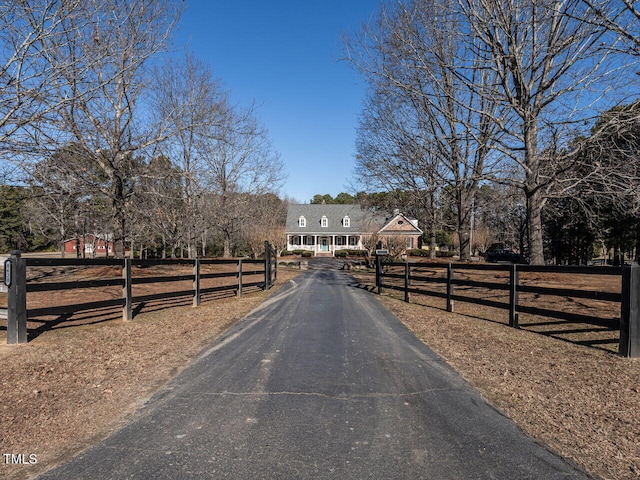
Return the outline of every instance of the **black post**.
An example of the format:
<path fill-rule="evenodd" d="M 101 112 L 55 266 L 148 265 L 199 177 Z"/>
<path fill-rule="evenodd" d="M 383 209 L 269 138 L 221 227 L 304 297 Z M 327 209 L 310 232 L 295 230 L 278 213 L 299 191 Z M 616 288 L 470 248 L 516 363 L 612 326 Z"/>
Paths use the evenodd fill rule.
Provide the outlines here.
<path fill-rule="evenodd" d="M 273 276 L 273 283 L 275 284 L 277 281 L 277 276 L 278 260 L 277 253 L 275 249 L 275 248 L 272 247 L 272 253 L 274 261 Z"/>
<path fill-rule="evenodd" d="M 5 263 L 5 275 L 4 282 L 8 286 L 7 307 L 7 344 L 19 344 L 28 342 L 27 326 L 26 291 L 26 262 L 21 256 L 21 251 L 15 250 L 10 252 L 10 257 Z"/>
<path fill-rule="evenodd" d="M 242 259 L 239 259 L 238 262 L 237 270 L 238 278 L 238 284 L 237 297 L 240 298 L 242 297 L 242 283 L 243 281 L 242 276 L 243 274 L 242 270 L 243 266 Z"/>
<path fill-rule="evenodd" d="M 201 302 L 200 271 L 200 261 L 197 257 L 194 262 L 194 268 L 193 272 L 194 278 L 193 284 L 194 290 L 193 306 L 196 307 L 200 306 Z"/>
<path fill-rule="evenodd" d="M 636 263 L 630 266 L 623 266 L 622 271 L 622 294 L 621 311 L 620 330 L 619 355 L 627 357 L 640 357 L 640 266 Z"/>
<path fill-rule="evenodd" d="M 132 284 L 131 263 L 131 259 L 126 257 L 123 261 L 123 278 L 124 282 L 123 291 L 123 295 L 125 302 L 123 308 L 123 320 L 128 321 L 132 320 L 133 317 L 132 312 Z"/>
<path fill-rule="evenodd" d="M 409 284 L 410 282 L 410 265 L 408 261 L 405 261 L 405 268 L 404 289 L 404 301 L 408 303 L 410 302 Z"/>
<path fill-rule="evenodd" d="M 380 255 L 376 255 L 376 281 L 377 293 L 380 295 L 382 292 L 382 256 Z"/>
<path fill-rule="evenodd" d="M 264 241 L 265 253 L 265 282 L 264 291 L 268 290 L 270 287 L 270 282 L 271 276 L 270 278 L 271 262 L 270 256 L 271 250 L 268 241 Z"/>
<path fill-rule="evenodd" d="M 516 264 L 513 264 L 510 270 L 510 277 L 509 290 L 510 294 L 509 299 L 509 326 L 516 328 L 519 328 L 519 319 L 517 311 L 518 301 L 519 272 L 518 272 Z"/>
<path fill-rule="evenodd" d="M 453 283 L 454 271 L 453 264 L 449 262 L 447 269 L 447 287 L 446 308 L 448 312 L 453 312 Z"/>

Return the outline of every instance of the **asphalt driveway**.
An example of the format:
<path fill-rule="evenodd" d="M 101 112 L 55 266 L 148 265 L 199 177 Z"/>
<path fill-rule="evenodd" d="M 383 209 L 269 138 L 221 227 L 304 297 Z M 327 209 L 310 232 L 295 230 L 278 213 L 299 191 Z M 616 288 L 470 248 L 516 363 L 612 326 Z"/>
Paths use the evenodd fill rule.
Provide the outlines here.
<path fill-rule="evenodd" d="M 43 475 L 42 479 L 197 479 L 203 478 L 258 479 L 532 479 L 589 478 L 572 465 L 526 436 L 517 426 L 484 401 L 482 397 L 408 331 L 371 294 L 358 288 L 348 274 L 328 268 L 310 270 L 285 286 L 205 352 L 151 400 L 120 431 L 61 466 Z"/>

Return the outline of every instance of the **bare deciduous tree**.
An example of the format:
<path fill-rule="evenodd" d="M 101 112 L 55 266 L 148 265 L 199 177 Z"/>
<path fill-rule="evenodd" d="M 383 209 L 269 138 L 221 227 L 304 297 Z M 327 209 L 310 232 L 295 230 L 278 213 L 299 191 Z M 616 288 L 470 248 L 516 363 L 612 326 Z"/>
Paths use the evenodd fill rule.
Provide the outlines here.
<path fill-rule="evenodd" d="M 594 106 L 606 102 L 615 102 L 615 79 L 621 77 L 620 64 L 615 76 L 609 61 L 617 38 L 590 20 L 596 13 L 581 0 L 519 0 L 508 2 L 493 0 L 458 0 L 458 5 L 468 20 L 468 25 L 478 40 L 478 49 L 490 56 L 485 68 L 492 70 L 498 80 L 499 89 L 491 92 L 495 99 L 510 108 L 517 121 L 504 126 L 506 137 L 501 150 L 517 167 L 515 175 L 509 175 L 509 181 L 520 186 L 526 197 L 528 225 L 529 257 L 532 264 L 544 264 L 542 221 L 542 211 L 548 198 L 566 193 L 582 179 L 575 178 L 561 185 L 555 180 L 563 177 L 562 172 L 571 168 L 572 152 L 569 143 L 579 125 L 591 122 L 594 117 Z M 503 125 L 502 118 L 492 117 L 492 121 Z"/>
<path fill-rule="evenodd" d="M 252 109 L 230 109 L 221 123 L 211 130 L 204 146 L 203 161 L 203 180 L 211 197 L 209 201 L 212 208 L 210 215 L 211 226 L 217 229 L 223 235 L 224 256 L 230 256 L 232 239 L 240 236 L 253 196 L 278 192 L 285 179 L 282 162 L 271 146 L 265 131 L 256 118 Z"/>
<path fill-rule="evenodd" d="M 34 165 L 29 177 L 31 189 L 30 199 L 28 206 L 31 213 L 32 225 L 45 237 L 55 241 L 64 257 L 64 242 L 72 236 L 69 232 L 76 234 L 74 227 L 76 218 L 80 209 L 81 200 L 86 201 L 86 190 L 80 180 L 74 173 L 74 166 L 78 163 L 74 155 L 73 148 L 62 148 L 51 156 Z M 85 197 L 81 196 L 84 191 Z"/>
<path fill-rule="evenodd" d="M 487 179 L 494 168 L 490 156 L 492 145 L 498 141 L 501 127 L 490 119 L 498 117 L 500 104 L 489 93 L 496 82 L 494 72 L 482 68 L 486 62 L 486 53 L 473 48 L 473 37 L 465 30 L 464 19 L 452 9 L 450 3 L 433 0 L 414 0 L 406 6 L 399 3 L 393 11 L 383 8 L 375 28 L 365 28 L 363 38 L 347 44 L 349 58 L 366 74 L 372 91 L 368 107 L 364 112 L 358 142 L 357 173 L 370 185 L 413 192 L 416 198 L 422 198 L 424 206 L 434 212 L 441 196 L 451 196 L 445 202 L 451 203 L 456 209 L 455 224 L 451 226 L 459 235 L 462 260 L 470 257 L 470 217 L 472 204 L 480 182 Z M 426 222 L 433 238 L 436 225 L 434 213 Z"/>
<path fill-rule="evenodd" d="M 183 194 L 185 202 L 184 232 L 189 257 L 195 257 L 197 253 L 197 244 L 207 226 L 201 206 L 203 196 L 207 191 L 205 155 L 212 132 L 221 127 L 231 108 L 227 92 L 223 90 L 218 80 L 214 79 L 209 68 L 190 54 L 186 54 L 184 61 L 169 60 L 156 70 L 155 76 L 157 80 L 153 93 L 153 106 L 158 116 L 174 118 L 177 132 L 162 143 L 162 149 L 171 160 L 182 172 Z"/>
<path fill-rule="evenodd" d="M 181 170 L 173 165 L 168 157 L 159 156 L 151 159 L 145 170 L 145 175 L 140 179 L 136 194 L 132 198 L 133 206 L 132 210 L 136 212 L 136 217 L 139 222 L 148 226 L 150 231 L 161 238 L 161 255 L 164 259 L 168 249 L 172 258 L 176 257 L 178 251 L 186 242 L 185 236 L 188 231 L 186 214 L 187 206 L 182 193 L 184 188 Z"/>
<path fill-rule="evenodd" d="M 144 105 L 148 105 L 149 69 L 152 59 L 166 47 L 170 33 L 179 15 L 178 5 L 168 0 L 130 0 L 123 2 L 112 0 L 92 0 L 79 3 L 74 15 L 61 21 L 62 37 L 50 39 L 46 44 L 47 60 L 50 64 L 56 82 L 48 99 L 49 107 L 56 112 L 55 123 L 47 125 L 47 131 L 57 131 L 57 141 L 75 143 L 90 162 L 94 163 L 108 180 L 100 186 L 102 193 L 110 198 L 115 236 L 115 254 L 122 257 L 127 229 L 127 203 L 132 191 L 126 186 L 139 172 L 133 172 L 133 159 L 175 132 L 173 116 L 164 116 L 154 124 Z"/>
<path fill-rule="evenodd" d="M 612 2 L 580 0 L 459 0 L 452 2 L 433 0 L 415 0 L 406 4 L 398 2 L 385 3 L 375 25 L 363 27 L 363 36 L 347 42 L 347 57 L 365 74 L 371 88 L 360 131 L 356 172 L 365 186 L 430 193 L 430 208 L 445 204 L 454 211 L 452 228 L 458 232 L 462 258 L 467 258 L 471 206 L 482 182 L 488 181 L 519 187 L 525 194 L 529 254 L 532 264 L 543 264 L 542 211 L 548 199 L 574 194 L 585 182 L 585 171 L 591 178 L 608 174 L 596 163 L 578 169 L 574 163 L 585 159 L 575 154 L 581 147 L 575 138 L 593 125 L 600 111 L 622 103 L 629 89 L 619 88 L 629 77 L 637 45 L 635 33 L 640 19 L 631 1 Z M 633 52 L 626 52 L 620 39 L 624 38 Z"/>
<path fill-rule="evenodd" d="M 389 254 L 392 258 L 397 259 L 406 249 L 406 237 L 399 235 L 393 236 L 384 236 L 382 240 L 383 245 L 389 250 Z"/>
<path fill-rule="evenodd" d="M 252 197 L 249 207 L 251 211 L 247 218 L 244 221 L 244 231 L 243 236 L 255 259 L 264 251 L 264 241 L 268 241 L 273 246 L 276 251 L 277 257 L 287 246 L 285 229 L 287 210 L 287 202 L 280 200 L 275 194 L 266 194 Z"/>
<path fill-rule="evenodd" d="M 77 15 L 81 0 L 71 0 L 64 2 L 57 0 L 25 0 L 6 2 L 0 9 L 0 152 L 5 160 L 13 160 L 21 154 L 42 150 L 43 145 L 38 144 L 46 135 L 39 126 L 59 104 L 48 102 L 55 97 L 55 85 L 59 81 L 57 68 L 50 62 L 52 53 L 51 46 L 56 45 L 60 47 L 67 42 L 64 25 Z M 73 60 L 68 58 L 63 60 L 68 64 Z"/>

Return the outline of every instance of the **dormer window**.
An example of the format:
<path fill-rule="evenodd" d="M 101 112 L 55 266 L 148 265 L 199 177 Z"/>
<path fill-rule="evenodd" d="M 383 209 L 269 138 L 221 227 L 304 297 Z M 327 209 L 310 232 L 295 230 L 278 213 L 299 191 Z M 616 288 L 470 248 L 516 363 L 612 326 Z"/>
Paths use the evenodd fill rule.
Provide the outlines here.
<path fill-rule="evenodd" d="M 321 227 L 323 228 L 327 228 L 328 226 L 328 220 L 326 216 L 323 216 L 321 219 Z"/>
<path fill-rule="evenodd" d="M 348 228 L 350 227 L 350 218 L 347 216 L 346 215 L 343 219 L 343 227 Z"/>
<path fill-rule="evenodd" d="M 306 218 L 303 216 L 301 216 L 298 221 L 299 227 L 306 227 Z"/>

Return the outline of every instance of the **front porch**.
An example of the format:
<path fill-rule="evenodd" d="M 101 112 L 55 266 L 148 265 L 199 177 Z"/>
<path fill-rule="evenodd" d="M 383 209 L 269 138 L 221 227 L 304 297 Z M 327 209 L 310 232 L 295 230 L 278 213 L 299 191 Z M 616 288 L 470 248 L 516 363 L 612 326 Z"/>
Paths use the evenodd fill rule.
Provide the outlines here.
<path fill-rule="evenodd" d="M 361 235 L 287 235 L 287 250 L 304 250 L 312 252 L 314 256 L 334 256 L 336 251 L 350 249 L 362 249 Z"/>

